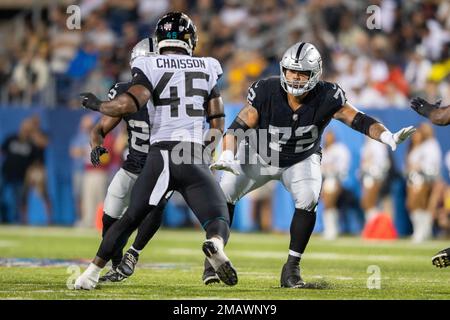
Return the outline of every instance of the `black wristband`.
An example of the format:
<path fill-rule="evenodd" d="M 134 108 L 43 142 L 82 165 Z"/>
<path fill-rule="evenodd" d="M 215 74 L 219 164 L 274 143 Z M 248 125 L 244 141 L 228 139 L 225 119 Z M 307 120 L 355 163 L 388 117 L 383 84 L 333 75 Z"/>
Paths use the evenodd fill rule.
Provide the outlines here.
<path fill-rule="evenodd" d="M 238 115 L 233 122 L 228 129 L 228 130 L 233 129 L 231 130 L 241 129 L 245 131 L 249 129 L 250 128 Z"/>
<path fill-rule="evenodd" d="M 208 123 L 213 119 L 220 118 L 224 118 L 225 116 L 225 114 L 223 113 L 219 113 L 221 114 L 212 115 L 207 117 L 206 120 Z"/>
<path fill-rule="evenodd" d="M 369 131 L 369 129 L 372 124 L 379 123 L 378 121 L 371 117 L 361 112 L 358 112 L 355 116 L 351 124 L 351 128 L 362 133 L 366 135 L 368 135 Z"/>
<path fill-rule="evenodd" d="M 131 93 L 127 91 L 125 92 L 123 92 L 133 99 L 134 102 L 138 111 L 140 109 L 140 105 L 137 98 Z"/>

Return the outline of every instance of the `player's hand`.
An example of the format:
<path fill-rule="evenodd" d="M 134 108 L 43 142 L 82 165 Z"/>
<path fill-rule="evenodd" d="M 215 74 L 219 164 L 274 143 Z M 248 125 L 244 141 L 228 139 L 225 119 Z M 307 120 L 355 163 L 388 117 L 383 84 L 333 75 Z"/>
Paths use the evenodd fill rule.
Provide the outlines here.
<path fill-rule="evenodd" d="M 229 150 L 224 150 L 217 161 L 210 165 L 210 169 L 213 170 L 222 170 L 230 172 L 234 174 L 234 175 L 238 175 L 241 173 L 236 169 L 238 162 L 239 161 L 235 160 L 233 152 Z"/>
<path fill-rule="evenodd" d="M 90 155 L 91 159 L 91 162 L 94 167 L 96 167 L 100 165 L 100 158 L 103 154 L 108 153 L 108 150 L 102 146 L 97 146 L 93 149 L 92 150 Z"/>
<path fill-rule="evenodd" d="M 442 101 L 443 100 L 439 100 L 434 104 L 432 104 L 426 101 L 426 100 L 419 97 L 417 97 L 413 99 L 412 98 L 410 107 L 418 113 L 423 116 L 428 118 L 433 110 L 438 109 Z"/>
<path fill-rule="evenodd" d="M 391 147 L 392 151 L 395 151 L 398 145 L 404 141 L 412 135 L 416 130 L 413 126 L 409 126 L 409 127 L 404 128 L 393 134 L 388 130 L 384 131 L 380 136 L 380 140 L 385 144 L 389 145 Z"/>
<path fill-rule="evenodd" d="M 102 101 L 98 99 L 95 95 L 89 92 L 83 92 L 85 93 L 80 93 L 80 96 L 82 100 L 81 103 L 84 108 L 90 109 L 96 111 L 98 111 L 100 107 L 100 105 Z"/>

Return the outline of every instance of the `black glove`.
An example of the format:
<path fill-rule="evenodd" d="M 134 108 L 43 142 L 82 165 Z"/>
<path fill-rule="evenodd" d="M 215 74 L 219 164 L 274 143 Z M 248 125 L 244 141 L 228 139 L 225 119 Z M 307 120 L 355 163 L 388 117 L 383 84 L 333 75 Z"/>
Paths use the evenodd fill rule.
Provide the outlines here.
<path fill-rule="evenodd" d="M 102 146 L 96 146 L 91 152 L 90 157 L 91 155 L 91 163 L 96 167 L 100 165 L 100 158 L 102 154 L 108 153 L 107 149 Z"/>
<path fill-rule="evenodd" d="M 97 98 L 94 94 L 87 92 L 83 92 L 85 93 L 80 93 L 80 96 L 82 100 L 81 103 L 85 108 L 90 109 L 96 111 L 98 111 L 100 107 L 100 105 L 102 101 Z"/>
<path fill-rule="evenodd" d="M 429 117 L 431 112 L 439 107 L 441 103 L 441 100 L 437 101 L 435 104 L 431 104 L 425 100 L 419 97 L 415 98 L 411 101 L 411 108 L 415 110 L 419 114 L 428 118 Z"/>

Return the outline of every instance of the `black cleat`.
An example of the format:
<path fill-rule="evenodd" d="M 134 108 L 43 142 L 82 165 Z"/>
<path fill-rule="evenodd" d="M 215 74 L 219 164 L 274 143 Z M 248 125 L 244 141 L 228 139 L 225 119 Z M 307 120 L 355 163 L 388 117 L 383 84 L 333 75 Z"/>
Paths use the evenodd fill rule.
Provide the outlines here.
<path fill-rule="evenodd" d="M 126 277 L 129 277 L 134 273 L 135 267 L 138 261 L 138 255 L 136 255 L 136 256 L 128 251 L 124 254 L 124 255 L 121 262 L 117 268 L 117 271 Z"/>
<path fill-rule="evenodd" d="M 282 288 L 301 288 L 305 287 L 306 283 L 303 280 L 300 275 L 300 269 L 299 265 L 293 264 L 285 263 L 282 269 L 280 284 Z"/>
<path fill-rule="evenodd" d="M 450 266 L 450 248 L 448 248 L 438 252 L 436 255 L 432 257 L 432 263 L 437 267 L 442 268 Z"/>
<path fill-rule="evenodd" d="M 205 268 L 203 274 L 202 279 L 204 284 L 207 285 L 215 283 L 220 283 L 220 280 L 213 267 L 208 267 L 210 268 Z"/>
<path fill-rule="evenodd" d="M 99 278 L 99 282 L 101 283 L 108 282 L 119 282 L 123 281 L 127 279 L 128 278 L 118 272 L 116 268 L 111 268 L 106 274 Z"/>
<path fill-rule="evenodd" d="M 217 248 L 213 241 L 209 240 L 205 240 L 203 244 L 202 249 L 206 256 L 209 262 L 212 266 L 220 280 L 227 285 L 232 286 L 236 285 L 238 281 L 237 273 L 231 262 L 227 256 L 225 255 L 224 251 Z"/>

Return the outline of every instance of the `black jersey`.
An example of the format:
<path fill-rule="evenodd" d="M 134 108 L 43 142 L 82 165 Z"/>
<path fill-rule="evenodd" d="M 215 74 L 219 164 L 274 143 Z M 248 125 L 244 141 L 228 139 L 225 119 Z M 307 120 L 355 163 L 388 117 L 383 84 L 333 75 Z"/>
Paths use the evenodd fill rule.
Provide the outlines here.
<path fill-rule="evenodd" d="M 129 152 L 127 157 L 122 166 L 123 169 L 135 174 L 139 174 L 144 166 L 149 148 L 149 143 L 150 131 L 148 111 L 146 105 L 140 107 L 138 112 L 122 117 L 122 119 L 126 122 L 127 128 Z M 111 101 L 113 99 L 118 95 L 127 91 L 131 85 L 131 82 L 119 82 L 110 89 L 108 96 Z"/>
<path fill-rule="evenodd" d="M 267 154 L 260 156 L 267 159 L 265 155 L 270 156 L 271 163 L 280 167 L 287 167 L 306 159 L 312 154 L 321 151 L 320 145 L 321 135 L 335 113 L 345 104 L 346 100 L 343 90 L 336 84 L 320 80 L 315 87 L 307 94 L 302 103 L 302 107 L 294 112 L 289 106 L 286 93 L 281 85 L 279 77 L 271 77 L 256 82 L 248 89 L 248 103 L 258 110 L 259 118 L 258 129 L 265 129 L 258 131 L 258 140 L 262 138 L 261 133 L 267 140 Z M 273 152 L 278 156 L 278 164 L 274 162 Z M 256 149 L 260 152 L 261 148 L 260 141 Z"/>

